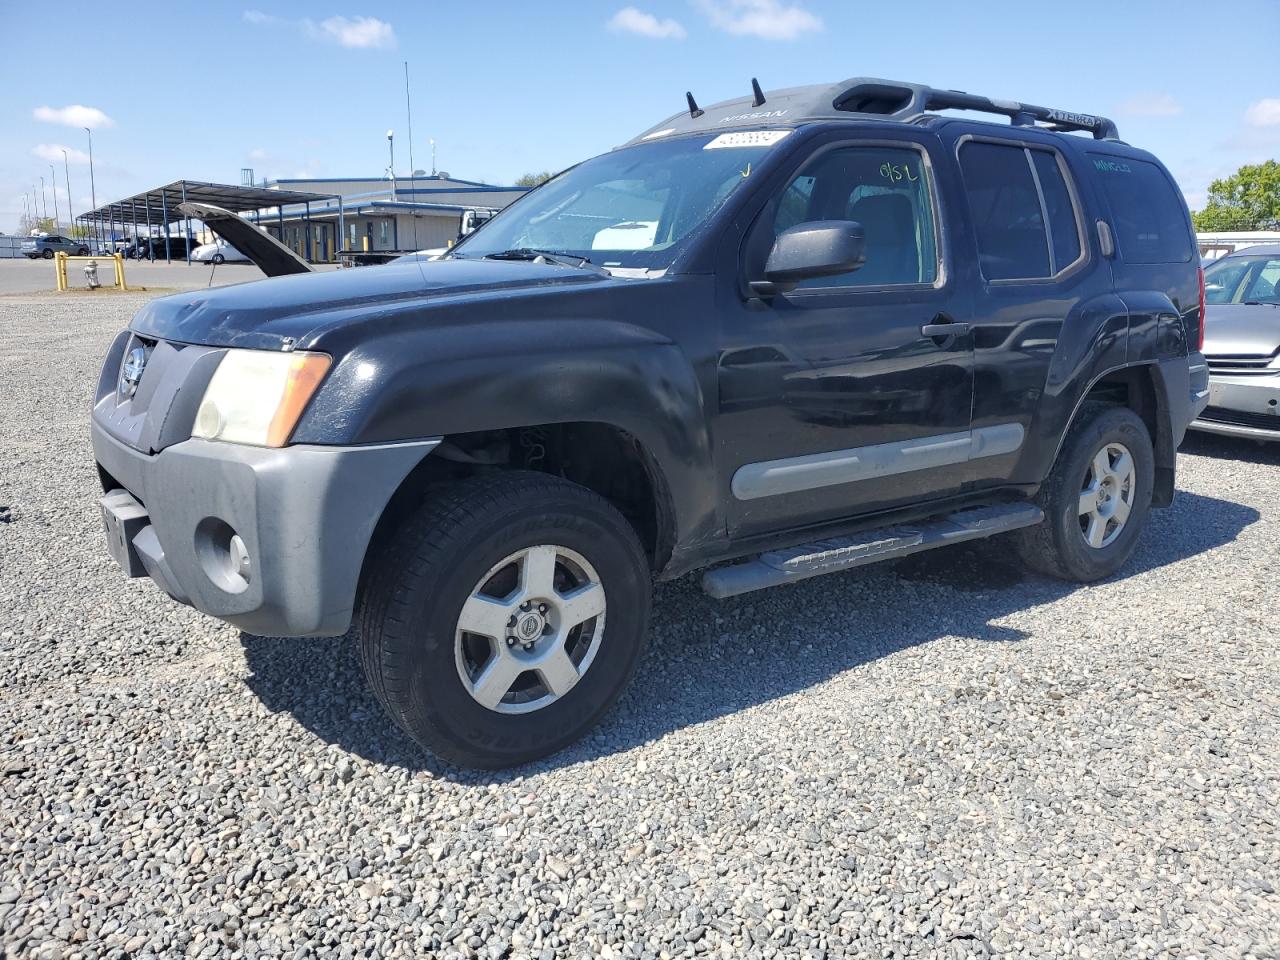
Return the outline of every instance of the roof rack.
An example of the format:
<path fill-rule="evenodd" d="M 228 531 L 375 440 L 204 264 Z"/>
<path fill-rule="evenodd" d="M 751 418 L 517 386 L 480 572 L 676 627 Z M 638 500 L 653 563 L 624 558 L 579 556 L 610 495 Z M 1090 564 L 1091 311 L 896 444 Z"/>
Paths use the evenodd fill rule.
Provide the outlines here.
<path fill-rule="evenodd" d="M 763 92 L 753 78 L 751 95 L 699 108 L 688 93 L 690 109 L 674 115 L 636 138 L 632 143 L 650 137 L 714 128 L 787 124 L 814 119 L 830 119 L 852 116 L 914 123 L 941 110 L 958 109 L 1007 116 L 1015 126 L 1036 127 L 1056 132 L 1083 131 L 1100 140 L 1119 140 L 1116 124 L 1105 117 L 968 94 L 962 91 L 939 89 L 915 83 L 860 77 L 827 86 L 818 85 Z"/>

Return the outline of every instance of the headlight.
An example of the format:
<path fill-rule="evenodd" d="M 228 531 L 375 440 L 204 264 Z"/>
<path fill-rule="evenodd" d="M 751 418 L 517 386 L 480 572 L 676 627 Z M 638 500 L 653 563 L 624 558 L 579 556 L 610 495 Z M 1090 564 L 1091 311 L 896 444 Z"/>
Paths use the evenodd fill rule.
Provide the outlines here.
<path fill-rule="evenodd" d="M 260 446 L 281 447 L 286 443 L 306 406 L 331 364 L 331 358 L 326 354 L 302 352 L 282 353 L 231 348 L 223 357 L 206 390 L 198 410 L 192 436 Z"/>

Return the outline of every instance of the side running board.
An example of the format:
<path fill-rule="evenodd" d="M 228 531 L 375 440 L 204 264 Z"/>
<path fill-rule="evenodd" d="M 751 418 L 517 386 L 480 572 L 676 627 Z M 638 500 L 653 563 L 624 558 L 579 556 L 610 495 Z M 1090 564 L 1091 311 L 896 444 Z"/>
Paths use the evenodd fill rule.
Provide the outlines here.
<path fill-rule="evenodd" d="M 903 556 L 954 543 L 983 538 L 1040 523 L 1045 517 L 1038 507 L 1028 504 L 1011 504 L 974 508 L 936 517 L 917 523 L 867 531 L 853 536 L 829 539 L 798 547 L 764 553 L 754 560 L 714 569 L 704 574 L 701 585 L 708 594 L 719 599 Z"/>

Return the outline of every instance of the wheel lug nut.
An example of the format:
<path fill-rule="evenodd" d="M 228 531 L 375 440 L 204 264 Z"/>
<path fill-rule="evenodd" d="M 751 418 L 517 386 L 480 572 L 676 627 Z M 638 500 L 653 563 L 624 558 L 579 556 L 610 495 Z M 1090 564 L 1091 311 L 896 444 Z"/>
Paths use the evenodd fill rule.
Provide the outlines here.
<path fill-rule="evenodd" d="M 505 639 L 508 646 L 513 646 L 516 644 L 516 640 L 513 636 L 509 636 Z"/>
<path fill-rule="evenodd" d="M 526 601 L 521 604 L 520 610 L 527 611 L 531 609 L 532 605 L 531 601 Z"/>
<path fill-rule="evenodd" d="M 510 628 L 516 626 L 517 619 L 515 615 L 509 617 L 507 626 Z"/>
<path fill-rule="evenodd" d="M 544 603 L 538 605 L 538 610 L 540 614 L 546 614 L 548 611 L 548 605 Z"/>
<path fill-rule="evenodd" d="M 523 645 L 523 649 L 527 652 L 531 652 L 534 648 L 534 642 L 527 642 Z"/>

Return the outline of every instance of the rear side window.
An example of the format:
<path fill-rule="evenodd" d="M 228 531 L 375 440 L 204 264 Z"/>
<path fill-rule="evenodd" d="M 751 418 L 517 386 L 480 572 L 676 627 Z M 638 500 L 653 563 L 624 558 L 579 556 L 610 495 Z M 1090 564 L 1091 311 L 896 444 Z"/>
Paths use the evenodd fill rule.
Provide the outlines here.
<path fill-rule="evenodd" d="M 1056 155 L 1048 150 L 976 141 L 964 144 L 960 151 L 960 163 L 977 236 L 980 264 L 984 277 L 989 280 L 1042 279 L 1054 277 L 1081 258 L 1080 228 L 1074 205 Z"/>
<path fill-rule="evenodd" d="M 1192 248 L 1190 231 L 1183 210 L 1183 204 L 1170 180 L 1159 167 L 1146 161 L 1090 153 L 1090 159 L 1109 204 L 1120 255 L 1126 262 L 1138 264 L 1186 262 L 1191 259 Z"/>

